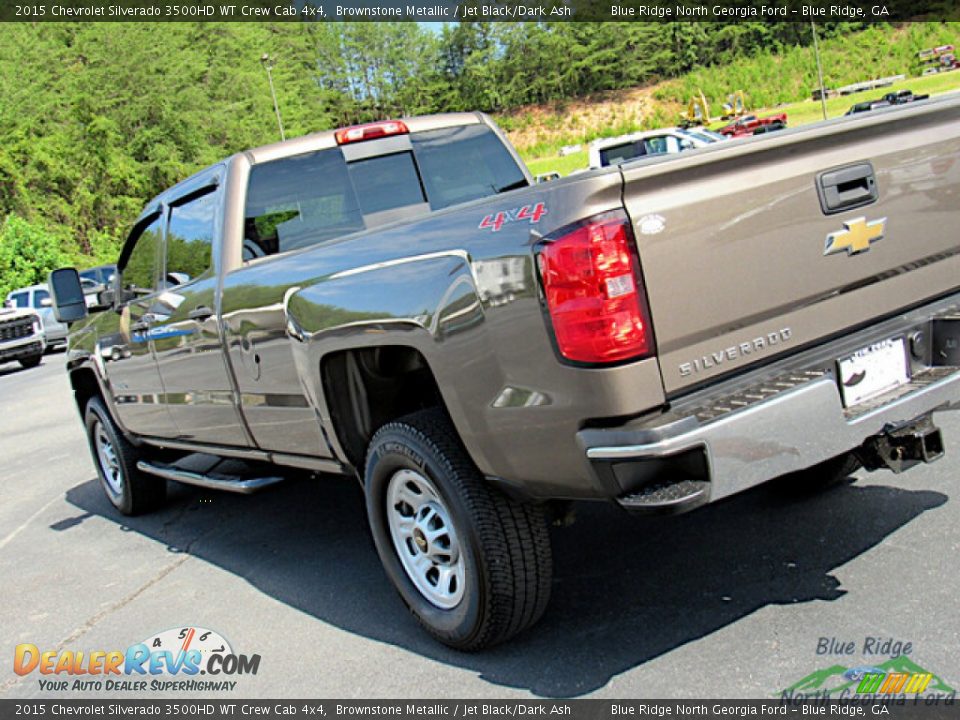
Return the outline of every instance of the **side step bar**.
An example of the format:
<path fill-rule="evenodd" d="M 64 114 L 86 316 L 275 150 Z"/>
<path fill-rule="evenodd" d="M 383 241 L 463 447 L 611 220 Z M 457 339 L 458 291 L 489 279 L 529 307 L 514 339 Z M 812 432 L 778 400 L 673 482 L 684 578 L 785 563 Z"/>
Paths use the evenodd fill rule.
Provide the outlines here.
<path fill-rule="evenodd" d="M 262 476 L 250 477 L 249 473 L 235 474 L 214 471 L 224 462 L 220 459 L 195 453 L 175 463 L 169 464 L 154 462 L 140 461 L 136 464 L 139 470 L 165 479 L 206 488 L 244 494 L 249 494 L 284 480 L 283 476 Z M 203 470 L 178 466 L 186 460 L 188 465 L 197 465 L 197 460 L 201 461 L 208 458 L 214 462 L 202 463 L 211 466 Z"/>
<path fill-rule="evenodd" d="M 679 481 L 654 483 L 643 487 L 635 493 L 617 498 L 616 502 L 624 509 L 633 512 L 663 513 L 668 514 L 685 512 L 699 506 L 708 500 L 709 483 L 701 480 L 681 480 Z"/>

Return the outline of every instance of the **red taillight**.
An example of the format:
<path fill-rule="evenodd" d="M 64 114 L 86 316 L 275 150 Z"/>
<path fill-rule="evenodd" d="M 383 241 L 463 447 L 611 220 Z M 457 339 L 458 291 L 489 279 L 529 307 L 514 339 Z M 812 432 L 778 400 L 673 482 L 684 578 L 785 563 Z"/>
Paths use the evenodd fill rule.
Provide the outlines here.
<path fill-rule="evenodd" d="M 599 216 L 579 225 L 543 246 L 538 257 L 545 296 L 560 353 L 572 362 L 605 363 L 646 356 L 652 352 L 653 344 L 644 290 L 640 284 L 639 265 L 628 220 L 622 212 Z"/>
<path fill-rule="evenodd" d="M 409 130 L 403 121 L 384 121 L 343 128 L 335 132 L 335 138 L 338 145 L 342 145 L 367 140 L 395 135 L 408 134 Z"/>

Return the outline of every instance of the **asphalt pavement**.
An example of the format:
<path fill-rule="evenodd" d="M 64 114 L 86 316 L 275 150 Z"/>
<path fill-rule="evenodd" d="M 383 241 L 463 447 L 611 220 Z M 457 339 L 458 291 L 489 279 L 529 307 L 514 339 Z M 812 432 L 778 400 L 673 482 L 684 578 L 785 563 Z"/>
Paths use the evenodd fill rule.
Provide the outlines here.
<path fill-rule="evenodd" d="M 0 570 L 4 599 L 0 606 L 0 698 L 175 696 L 169 693 L 70 689 L 82 676 L 15 675 L 14 648 L 24 642 L 45 650 L 119 651 L 172 628 L 214 629 L 239 653 L 261 656 L 257 673 L 234 677 L 235 690 L 217 693 L 216 698 L 501 698 L 593 696 L 611 698 L 769 698 L 805 679 L 809 684 L 849 667 L 883 665 L 895 651 L 936 676 L 942 687 L 960 688 L 960 501 L 960 415 L 938 414 L 948 454 L 942 461 L 901 474 L 867 473 L 823 493 L 789 497 L 764 486 L 684 516 L 640 519 L 600 504 L 577 506 L 577 523 L 553 530 L 555 573 L 551 605 L 539 625 L 502 647 L 478 654 L 461 654 L 440 646 L 419 630 L 382 573 L 366 527 L 360 490 L 353 480 L 331 477 L 299 478 L 249 497 L 171 485 L 169 503 L 160 513 L 128 519 L 113 509 L 100 489 L 63 366 L 64 354 L 53 354 L 34 370 L 0 365 Z M 40 679 L 68 679 L 67 690 L 41 690 Z"/>

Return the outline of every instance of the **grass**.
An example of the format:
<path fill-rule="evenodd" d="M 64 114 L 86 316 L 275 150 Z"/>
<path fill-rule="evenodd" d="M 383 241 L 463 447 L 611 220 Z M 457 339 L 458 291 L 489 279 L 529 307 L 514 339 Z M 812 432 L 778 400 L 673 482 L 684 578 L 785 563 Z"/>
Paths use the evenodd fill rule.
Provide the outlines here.
<path fill-rule="evenodd" d="M 527 166 L 532 174 L 537 175 L 543 173 L 554 171 L 558 172 L 562 175 L 567 175 L 574 170 L 587 167 L 588 163 L 588 152 L 585 150 L 562 157 L 558 156 L 532 159 L 526 161 Z"/>
<path fill-rule="evenodd" d="M 908 78 L 891 86 L 827 100 L 828 119 L 841 116 L 855 103 L 879 98 L 886 93 L 908 88 L 916 94 L 938 94 L 960 90 L 960 70 L 922 77 Z M 565 176 L 574 170 L 588 167 L 588 157 L 586 150 L 563 157 L 556 154 L 556 149 L 536 146 L 520 153 L 533 175 L 554 170 Z M 823 120 L 821 102 L 807 99 L 801 101 L 783 104 L 775 108 L 757 109 L 755 114 L 762 115 L 777 112 L 786 112 L 788 116 L 788 127 L 795 127 Z M 612 132 L 610 128 L 597 128 L 597 137 L 608 137 L 623 133 Z M 722 127 L 726 122 L 711 123 L 712 128 Z M 663 126 L 670 126 L 669 120 Z M 546 152 L 553 151 L 546 156 Z"/>

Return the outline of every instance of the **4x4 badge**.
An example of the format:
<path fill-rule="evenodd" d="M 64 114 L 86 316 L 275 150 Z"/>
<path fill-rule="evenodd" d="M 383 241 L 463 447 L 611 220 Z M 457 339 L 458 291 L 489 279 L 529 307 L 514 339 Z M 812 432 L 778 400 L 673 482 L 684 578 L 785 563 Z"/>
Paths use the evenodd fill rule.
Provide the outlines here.
<path fill-rule="evenodd" d="M 843 223 L 846 229 L 827 235 L 824 255 L 828 255 L 846 251 L 848 255 L 854 255 L 868 251 L 871 244 L 883 238 L 886 218 L 882 218 L 868 222 L 863 216 Z"/>

